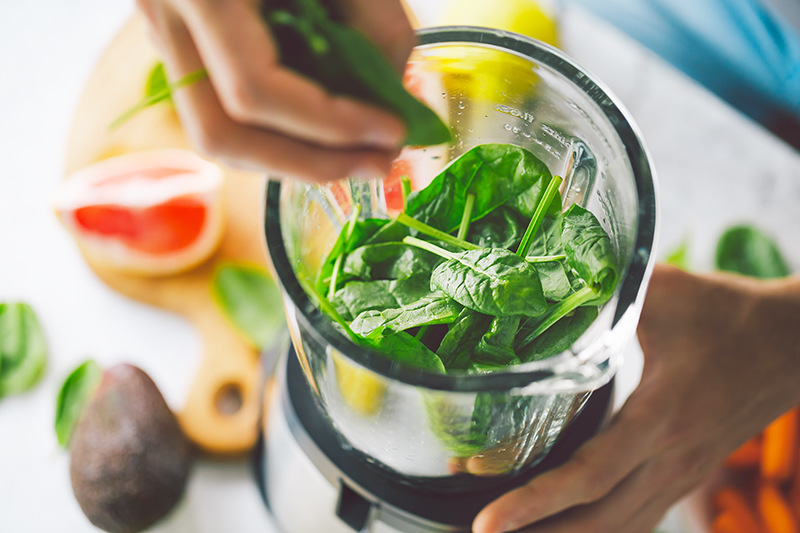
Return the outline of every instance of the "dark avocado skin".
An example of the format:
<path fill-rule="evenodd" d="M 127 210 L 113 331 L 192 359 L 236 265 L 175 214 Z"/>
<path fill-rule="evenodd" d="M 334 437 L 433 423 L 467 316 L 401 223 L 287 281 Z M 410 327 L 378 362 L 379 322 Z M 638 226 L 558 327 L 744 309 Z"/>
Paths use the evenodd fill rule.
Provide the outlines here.
<path fill-rule="evenodd" d="M 145 372 L 131 365 L 122 364 L 105 371 L 100 384 L 82 419 L 78 424 L 72 437 L 70 474 L 74 493 L 82 510 L 94 525 L 111 533 L 134 533 L 146 529 L 170 512 L 184 492 L 193 459 L 192 447 L 153 381 Z"/>

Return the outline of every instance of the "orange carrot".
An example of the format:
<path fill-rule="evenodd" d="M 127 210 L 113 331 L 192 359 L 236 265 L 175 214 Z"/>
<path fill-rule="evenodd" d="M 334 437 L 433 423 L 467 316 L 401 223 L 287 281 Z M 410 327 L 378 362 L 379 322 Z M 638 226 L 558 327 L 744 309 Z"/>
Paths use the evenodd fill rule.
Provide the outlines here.
<path fill-rule="evenodd" d="M 762 447 L 762 440 L 760 434 L 747 441 L 730 455 L 725 461 L 724 465 L 731 468 L 740 469 L 746 469 L 758 467 L 761 463 Z"/>
<path fill-rule="evenodd" d="M 736 516 L 730 512 L 723 512 L 717 516 L 712 524 L 712 533 L 747 533 L 747 530 L 743 529 L 737 520 Z"/>
<path fill-rule="evenodd" d="M 788 503 L 776 485 L 769 483 L 761 484 L 758 490 L 758 507 L 764 524 L 769 533 L 799 533 L 797 522 Z"/>
<path fill-rule="evenodd" d="M 720 489 L 714 494 L 713 502 L 715 507 L 720 514 L 731 515 L 734 519 L 737 525 L 737 531 L 744 533 L 763 533 L 764 529 L 760 522 L 755 510 L 746 497 L 740 490 L 728 486 Z"/>
<path fill-rule="evenodd" d="M 717 516 L 712 524 L 712 533 L 742 533 L 737 524 L 735 517 L 730 513 L 722 513 Z"/>
<path fill-rule="evenodd" d="M 761 475 L 766 480 L 779 483 L 789 480 L 793 476 L 798 444 L 798 408 L 793 408 L 770 424 L 764 431 L 761 464 Z"/>

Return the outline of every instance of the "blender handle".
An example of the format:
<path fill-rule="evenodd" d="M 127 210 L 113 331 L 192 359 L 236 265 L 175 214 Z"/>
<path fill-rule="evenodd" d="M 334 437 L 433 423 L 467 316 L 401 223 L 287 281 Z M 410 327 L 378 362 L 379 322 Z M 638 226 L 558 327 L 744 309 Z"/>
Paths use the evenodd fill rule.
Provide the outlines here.
<path fill-rule="evenodd" d="M 369 533 L 371 524 L 372 511 L 374 504 L 368 500 L 349 486 L 345 481 L 340 479 L 339 484 L 339 495 L 336 507 L 336 513 L 339 518 L 355 531 L 362 533 Z"/>

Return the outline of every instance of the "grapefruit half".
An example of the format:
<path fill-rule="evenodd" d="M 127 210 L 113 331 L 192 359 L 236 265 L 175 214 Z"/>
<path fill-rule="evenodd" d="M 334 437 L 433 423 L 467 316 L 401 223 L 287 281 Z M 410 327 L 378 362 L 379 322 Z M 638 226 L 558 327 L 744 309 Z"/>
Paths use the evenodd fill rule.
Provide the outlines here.
<path fill-rule="evenodd" d="M 130 274 L 157 276 L 176 274 L 198 265 L 211 256 L 220 243 L 224 227 L 223 174 L 219 167 L 186 150 L 157 150 L 131 153 L 101 161 L 79 170 L 68 177 L 57 192 L 54 203 L 58 216 L 77 241 L 84 254 L 95 265 Z"/>

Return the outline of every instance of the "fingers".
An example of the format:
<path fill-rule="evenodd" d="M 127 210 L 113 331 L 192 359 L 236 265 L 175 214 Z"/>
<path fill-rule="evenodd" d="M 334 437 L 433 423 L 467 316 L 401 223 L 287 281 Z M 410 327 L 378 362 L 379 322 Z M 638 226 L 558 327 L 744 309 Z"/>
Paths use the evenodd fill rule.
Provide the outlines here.
<path fill-rule="evenodd" d="M 674 496 L 659 493 L 657 481 L 652 474 L 652 468 L 645 467 L 639 469 L 621 483 L 606 497 L 601 500 L 591 504 L 573 508 L 553 517 L 523 529 L 519 533 L 572 533 L 576 532 L 609 533 L 650 533 L 674 500 Z"/>
<path fill-rule="evenodd" d="M 374 147 L 386 149 L 399 148 L 405 136 L 405 128 L 400 119 L 383 110 L 343 97 L 333 96 L 315 83 L 284 67 L 280 63 L 276 47 L 260 14 L 258 3 L 249 0 L 229 2 L 178 2 L 178 8 L 189 30 L 226 113 L 240 124 L 265 128 L 309 142 L 329 147 Z M 369 19 L 384 20 L 375 16 L 363 16 Z M 395 20 L 389 28 L 400 26 Z M 369 0 L 380 5 L 386 1 Z"/>
<path fill-rule="evenodd" d="M 289 176 L 308 181 L 328 181 L 349 176 L 366 179 L 381 177 L 387 173 L 395 153 L 366 149 L 334 150 L 305 143 L 269 130 L 245 126 L 234 122 L 223 109 L 210 82 L 206 79 L 186 87 L 175 93 L 173 99 L 181 117 L 184 129 L 194 144 L 209 156 L 219 158 L 233 166 L 250 169 L 266 170 L 276 177 Z M 166 12 L 159 19 L 161 42 L 164 48 L 167 69 L 172 78 L 179 77 L 202 67 L 202 62 L 194 46 L 188 30 L 178 17 Z"/>
<path fill-rule="evenodd" d="M 641 418 L 632 411 L 623 409 L 618 418 L 608 429 L 582 446 L 567 463 L 556 469 L 538 476 L 527 484 L 498 498 L 478 514 L 473 524 L 474 533 L 498 533 L 515 530 L 574 507 L 594 502 L 605 497 L 652 454 L 656 432 L 642 432 Z"/>
<path fill-rule="evenodd" d="M 396 0 L 339 0 L 339 4 L 342 8 L 347 23 L 364 33 L 371 40 L 384 52 L 398 71 L 403 72 L 410 53 L 416 42 L 416 37 L 400 1 Z"/>

